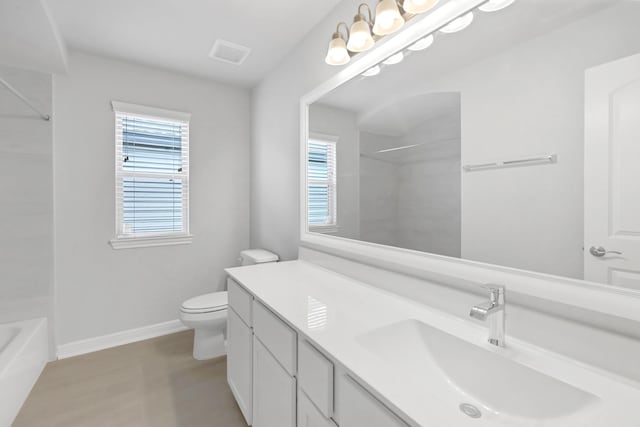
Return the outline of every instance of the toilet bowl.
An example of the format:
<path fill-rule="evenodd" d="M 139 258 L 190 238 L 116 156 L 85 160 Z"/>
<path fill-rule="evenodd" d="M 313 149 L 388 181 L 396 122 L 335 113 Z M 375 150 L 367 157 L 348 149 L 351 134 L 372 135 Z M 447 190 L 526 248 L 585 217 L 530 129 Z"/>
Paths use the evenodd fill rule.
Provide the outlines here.
<path fill-rule="evenodd" d="M 193 328 L 195 332 L 193 350 L 193 357 L 198 360 L 205 360 L 221 356 L 226 354 L 225 344 L 226 336 L 226 325 L 228 301 L 227 291 L 210 293 L 198 296 L 185 301 L 180 308 L 180 319 L 185 326 Z"/>
<path fill-rule="evenodd" d="M 180 319 L 185 326 L 194 329 L 193 357 L 198 360 L 205 360 L 221 356 L 226 354 L 225 344 L 226 340 L 226 326 L 228 302 L 227 291 L 204 294 L 190 299 L 184 302 L 180 309 Z M 241 252 L 239 260 L 242 266 L 248 265 L 275 262 L 279 260 L 277 255 L 268 251 L 260 249 L 249 249 Z"/>

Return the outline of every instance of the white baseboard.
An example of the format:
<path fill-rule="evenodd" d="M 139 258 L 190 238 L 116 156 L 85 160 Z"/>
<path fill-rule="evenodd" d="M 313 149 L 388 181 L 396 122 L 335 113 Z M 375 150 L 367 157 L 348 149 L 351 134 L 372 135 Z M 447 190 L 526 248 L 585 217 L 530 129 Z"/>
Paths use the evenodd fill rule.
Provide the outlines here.
<path fill-rule="evenodd" d="M 93 352 L 130 343 L 179 332 L 188 329 L 179 319 L 151 325 L 143 327 L 119 332 L 64 344 L 57 347 L 57 355 L 58 359 L 62 359 Z"/>

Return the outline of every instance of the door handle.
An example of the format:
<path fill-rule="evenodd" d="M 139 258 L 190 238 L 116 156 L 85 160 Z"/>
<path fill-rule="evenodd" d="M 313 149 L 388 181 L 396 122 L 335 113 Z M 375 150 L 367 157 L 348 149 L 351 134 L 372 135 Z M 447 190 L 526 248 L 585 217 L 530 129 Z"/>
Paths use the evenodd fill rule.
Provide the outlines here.
<path fill-rule="evenodd" d="M 607 251 L 604 247 L 600 246 L 596 247 L 592 246 L 589 251 L 591 252 L 589 253 L 595 257 L 603 257 L 608 254 L 613 254 L 622 255 L 622 252 L 618 251 Z"/>

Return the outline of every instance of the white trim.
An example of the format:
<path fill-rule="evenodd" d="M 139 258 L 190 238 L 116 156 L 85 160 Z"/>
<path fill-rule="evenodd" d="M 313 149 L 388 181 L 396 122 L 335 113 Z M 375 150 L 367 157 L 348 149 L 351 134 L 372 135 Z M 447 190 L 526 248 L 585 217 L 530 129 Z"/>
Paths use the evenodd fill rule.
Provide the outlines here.
<path fill-rule="evenodd" d="M 190 121 L 191 114 L 189 113 L 136 104 L 132 104 L 119 101 L 111 101 L 113 111 L 116 113 L 121 113 L 129 115 L 136 115 L 142 117 L 164 120 L 170 119 L 187 123 Z"/>
<path fill-rule="evenodd" d="M 309 140 L 318 140 L 322 142 L 331 142 L 336 143 L 339 141 L 339 137 L 335 135 L 319 133 L 315 132 L 310 132 L 309 135 Z"/>
<path fill-rule="evenodd" d="M 190 114 L 112 101 L 115 119 L 115 191 L 116 195 L 115 212 L 115 233 L 117 237 L 110 242 L 114 249 L 123 248 L 177 244 L 186 244 L 192 241 L 178 240 L 174 239 L 176 234 L 189 235 L 189 186 L 190 164 L 189 157 L 190 125 L 188 118 Z M 180 180 L 182 184 L 182 229 L 178 232 L 172 231 L 156 235 L 166 237 L 164 241 L 157 238 L 150 240 L 144 234 L 130 236 L 126 236 L 123 211 L 124 205 L 124 178 L 143 177 L 147 178 Z M 181 127 L 181 151 L 182 171 L 177 173 L 169 173 L 125 171 L 123 167 L 123 152 L 124 148 L 123 133 L 123 118 L 133 116 L 126 109 L 150 113 L 138 116 L 152 120 L 175 123 Z M 130 244 L 117 244 L 123 238 L 137 238 L 138 244 L 133 240 L 127 240 Z M 176 115 L 182 115 L 188 119 L 184 121 L 174 119 Z M 167 113 L 167 117 L 152 116 L 156 113 Z"/>
<path fill-rule="evenodd" d="M 311 232 L 322 233 L 333 233 L 338 232 L 340 228 L 338 224 L 331 224 L 329 225 L 309 225 L 309 228 Z"/>
<path fill-rule="evenodd" d="M 93 352 L 122 345 L 144 340 L 183 331 L 188 329 L 179 319 L 151 325 L 139 328 L 127 330 L 115 333 L 77 341 L 57 346 L 57 355 L 58 359 L 62 359 Z"/>
<path fill-rule="evenodd" d="M 187 235 L 181 234 L 179 235 L 139 236 L 133 237 L 117 237 L 110 240 L 109 243 L 113 249 L 125 249 L 145 247 L 149 247 L 173 245 L 178 245 L 191 244 L 194 236 L 190 234 Z"/>
<path fill-rule="evenodd" d="M 640 321 L 640 291 L 618 288 L 608 285 L 512 268 L 354 240 L 340 237 L 309 232 L 307 225 L 307 154 L 306 145 L 309 138 L 309 110 L 308 106 L 336 88 L 421 38 L 435 31 L 458 16 L 473 10 L 488 0 L 450 0 L 446 4 L 421 18 L 416 17 L 406 28 L 391 37 L 380 40 L 374 49 L 364 54 L 357 55 L 352 63 L 302 97 L 300 103 L 300 246 L 309 248 L 403 274 L 419 277 L 452 286 L 474 287 L 484 283 L 498 283 L 507 286 L 509 291 L 634 321 Z"/>

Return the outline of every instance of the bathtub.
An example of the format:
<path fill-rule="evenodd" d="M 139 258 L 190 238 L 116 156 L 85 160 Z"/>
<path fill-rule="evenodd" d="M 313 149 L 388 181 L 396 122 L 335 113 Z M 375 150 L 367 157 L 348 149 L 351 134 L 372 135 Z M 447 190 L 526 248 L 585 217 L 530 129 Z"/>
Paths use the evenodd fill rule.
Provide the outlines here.
<path fill-rule="evenodd" d="M 10 426 L 39 376 L 48 360 L 48 349 L 47 320 L 43 318 L 16 322 L 0 324 L 0 427 Z"/>

